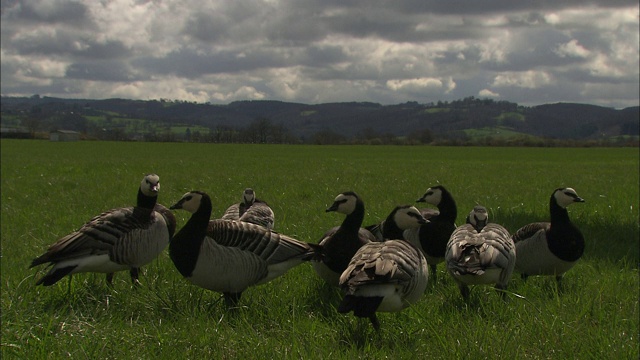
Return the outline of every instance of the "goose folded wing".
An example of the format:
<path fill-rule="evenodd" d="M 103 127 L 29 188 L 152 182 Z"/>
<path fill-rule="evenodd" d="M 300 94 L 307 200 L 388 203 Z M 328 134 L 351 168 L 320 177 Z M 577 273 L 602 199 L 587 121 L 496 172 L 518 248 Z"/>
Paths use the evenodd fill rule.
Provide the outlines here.
<path fill-rule="evenodd" d="M 208 225 L 207 235 L 220 245 L 229 247 L 233 247 L 256 254 L 269 263 L 276 263 L 298 257 L 305 260 L 314 255 L 315 251 L 310 245 L 306 243 L 285 235 L 280 234 L 258 225 L 239 221 L 211 220 Z"/>
<path fill-rule="evenodd" d="M 239 220 L 256 224 L 269 228 L 273 228 L 274 218 L 274 213 L 270 207 L 263 203 L 255 203 L 243 213 Z"/>
<path fill-rule="evenodd" d="M 146 211 L 131 207 L 110 210 L 103 213 L 93 218 L 76 231 L 60 239 L 48 248 L 47 252 L 41 256 L 33 260 L 31 267 L 48 262 L 55 262 L 68 259 L 90 255 L 110 253 L 113 249 L 114 245 L 135 229 L 147 228 L 151 225 L 150 218 L 151 210 Z"/>
<path fill-rule="evenodd" d="M 411 252 L 415 252 L 411 246 L 405 242 L 401 241 L 395 241 L 391 242 L 387 241 L 386 243 L 371 243 L 362 248 L 354 257 L 348 267 L 341 276 L 340 280 L 340 284 L 352 287 L 364 284 L 389 283 L 410 281 L 414 272 L 418 265 L 415 259 L 410 256 Z M 405 252 L 409 249 L 410 253 Z"/>
<path fill-rule="evenodd" d="M 237 220 L 241 217 L 240 216 L 239 204 L 233 204 L 227 208 L 221 219 L 228 220 Z"/>
<path fill-rule="evenodd" d="M 550 227 L 550 223 L 546 222 L 538 222 L 536 223 L 531 223 L 524 226 L 518 230 L 513 235 L 513 241 L 516 242 L 525 240 L 534 236 L 537 232 L 542 231 L 547 231 Z"/>

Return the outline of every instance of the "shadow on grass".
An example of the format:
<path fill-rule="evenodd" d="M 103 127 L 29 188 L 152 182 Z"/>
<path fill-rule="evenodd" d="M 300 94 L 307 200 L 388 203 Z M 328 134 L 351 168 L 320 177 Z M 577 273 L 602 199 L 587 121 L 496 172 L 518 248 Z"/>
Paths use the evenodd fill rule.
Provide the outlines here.
<path fill-rule="evenodd" d="M 637 268 L 640 258 L 640 224 L 613 218 L 605 219 L 599 216 L 583 216 L 579 218 L 570 214 L 571 220 L 581 231 L 585 239 L 585 256 L 607 261 L 631 269 Z M 529 223 L 549 221 L 549 215 L 541 216 L 528 212 L 497 209 L 492 215 L 494 220 L 508 229 L 511 235 L 521 227 Z"/>

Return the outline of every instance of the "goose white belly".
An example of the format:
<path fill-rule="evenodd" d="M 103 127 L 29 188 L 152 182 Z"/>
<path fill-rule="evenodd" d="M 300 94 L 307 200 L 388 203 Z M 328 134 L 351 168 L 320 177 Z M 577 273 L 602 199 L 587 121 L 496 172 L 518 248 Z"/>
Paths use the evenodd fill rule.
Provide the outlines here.
<path fill-rule="evenodd" d="M 397 312 L 408 306 L 407 302 L 403 301 L 400 291 L 401 291 L 400 287 L 394 284 L 376 284 L 374 285 L 368 285 L 360 287 L 352 294 L 357 297 L 383 297 L 382 301 L 376 310 L 378 312 Z"/>
<path fill-rule="evenodd" d="M 80 258 L 65 260 L 56 263 L 48 273 L 52 273 L 56 270 L 72 266 L 76 266 L 69 274 L 88 272 L 107 273 L 111 273 L 129 269 L 132 267 L 130 266 L 116 263 L 111 261 L 108 254 L 101 254 L 99 255 L 93 255 Z"/>
<path fill-rule="evenodd" d="M 573 267 L 577 261 L 569 262 L 560 259 L 551 252 L 544 236 L 544 232 L 540 231 L 536 237 L 521 241 L 515 243 L 517 257 L 516 258 L 516 271 L 523 274 L 530 275 L 561 275 Z"/>
<path fill-rule="evenodd" d="M 187 278 L 195 285 L 214 291 L 223 292 L 240 292 L 253 285 L 266 281 L 267 276 L 269 271 L 266 262 L 256 255 L 252 253 L 235 248 L 229 247 L 219 246 L 212 241 L 205 243 L 211 246 L 203 246 L 191 276 Z"/>
<path fill-rule="evenodd" d="M 332 270 L 326 265 L 322 262 L 318 261 L 311 261 L 312 268 L 313 268 L 317 275 L 330 285 L 337 287 L 339 286 L 340 274 Z"/>
<path fill-rule="evenodd" d="M 267 272 L 268 270 L 267 276 L 260 280 L 256 285 L 262 284 L 270 281 L 282 275 L 292 268 L 304 262 L 300 259 L 292 259 L 278 263 L 272 264 L 267 266 Z"/>

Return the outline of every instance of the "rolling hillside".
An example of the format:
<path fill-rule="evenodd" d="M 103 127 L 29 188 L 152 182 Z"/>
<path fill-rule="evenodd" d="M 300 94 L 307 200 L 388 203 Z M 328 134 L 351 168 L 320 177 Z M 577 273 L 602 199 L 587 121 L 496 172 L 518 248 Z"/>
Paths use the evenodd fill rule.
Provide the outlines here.
<path fill-rule="evenodd" d="M 240 101 L 224 105 L 202 104 L 177 101 L 155 100 L 145 101 L 121 99 L 92 100 L 84 99 L 64 99 L 34 96 L 29 98 L 1 97 L 2 128 L 38 126 L 40 131 L 64 129 L 89 133 L 99 127 L 103 132 L 115 129 L 126 134 L 156 132 L 178 127 L 183 129 L 192 128 L 200 130 L 243 129 L 261 120 L 277 126 L 298 138 L 308 138 L 322 132 L 330 132 L 349 138 L 368 133 L 396 136 L 409 136 L 426 130 L 441 137 L 468 136 L 472 134 L 503 136 L 525 135 L 561 139 L 600 139 L 604 137 L 639 136 L 639 106 L 620 110 L 585 104 L 560 103 L 526 107 L 513 103 L 471 97 L 455 101 L 424 104 L 413 102 L 391 105 L 361 102 L 306 104 L 271 101 Z"/>

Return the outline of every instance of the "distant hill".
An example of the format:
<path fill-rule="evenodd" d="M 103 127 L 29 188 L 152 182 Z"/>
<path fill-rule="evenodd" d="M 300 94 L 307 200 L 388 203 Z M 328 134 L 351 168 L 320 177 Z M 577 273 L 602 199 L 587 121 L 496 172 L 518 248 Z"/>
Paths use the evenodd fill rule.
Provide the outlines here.
<path fill-rule="evenodd" d="M 638 106 L 620 110 L 604 107 L 584 104 L 562 103 L 526 107 L 510 102 L 470 97 L 455 101 L 424 104 L 413 102 L 391 105 L 363 102 L 312 104 L 293 103 L 277 101 L 237 101 L 225 105 L 203 104 L 178 101 L 110 99 L 102 100 L 80 99 L 66 99 L 34 96 L 30 97 L 1 97 L 2 127 L 14 125 L 26 117 L 39 117 L 48 120 L 49 127 L 64 127 L 70 130 L 86 131 L 87 123 L 99 119 L 119 119 L 100 126 L 124 126 L 117 124 L 124 119 L 150 122 L 167 126 L 184 126 L 202 129 L 231 128 L 244 128 L 261 118 L 288 130 L 294 136 L 308 138 L 320 132 L 329 131 L 350 138 L 367 132 L 395 136 L 407 136 L 426 130 L 443 137 L 465 134 L 472 130 L 492 131 L 533 136 L 561 139 L 596 139 L 619 136 L 639 136 L 640 111 Z"/>

